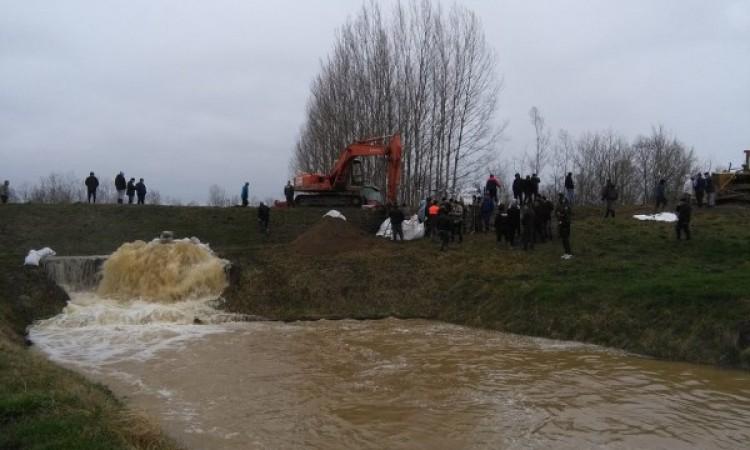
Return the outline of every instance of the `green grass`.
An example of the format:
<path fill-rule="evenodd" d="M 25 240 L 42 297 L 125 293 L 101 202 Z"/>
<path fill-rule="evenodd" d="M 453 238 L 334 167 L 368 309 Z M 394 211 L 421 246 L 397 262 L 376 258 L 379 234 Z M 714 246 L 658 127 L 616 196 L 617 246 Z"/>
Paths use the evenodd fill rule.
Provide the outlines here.
<path fill-rule="evenodd" d="M 174 447 L 148 422 L 132 414 L 105 389 L 53 364 L 23 346 L 23 333 L 32 321 L 58 313 L 67 297 L 38 270 L 20 266 L 28 249 L 49 246 L 62 255 L 109 254 L 125 241 L 154 239 L 162 230 L 172 230 L 177 237 L 196 236 L 241 268 L 241 281 L 226 292 L 227 309 L 279 319 L 418 317 L 511 332 L 602 344 L 667 359 L 750 368 L 750 350 L 735 347 L 737 323 L 750 319 L 750 247 L 750 210 L 730 207 L 695 212 L 692 242 L 677 242 L 670 224 L 638 222 L 628 217 L 637 209 L 619 211 L 616 220 L 602 220 L 597 210 L 576 209 L 573 225 L 574 260 L 562 261 L 559 241 L 538 245 L 532 253 L 496 247 L 493 234 L 468 235 L 465 242 L 442 254 L 433 242 L 421 241 L 397 244 L 381 240 L 370 250 L 315 257 L 296 254 L 287 244 L 319 220 L 324 209 L 273 210 L 269 237 L 258 234 L 254 209 L 97 205 L 3 205 L 0 209 L 0 234 L 3 240 L 0 263 L 0 448 L 170 448 Z M 351 222 L 372 232 L 381 218 L 367 211 L 345 211 Z"/>

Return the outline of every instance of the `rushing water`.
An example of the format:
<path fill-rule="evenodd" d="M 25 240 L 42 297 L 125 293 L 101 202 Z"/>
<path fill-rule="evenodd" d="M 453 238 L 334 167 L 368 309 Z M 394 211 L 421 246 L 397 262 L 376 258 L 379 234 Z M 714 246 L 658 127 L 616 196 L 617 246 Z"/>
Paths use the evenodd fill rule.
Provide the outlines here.
<path fill-rule="evenodd" d="M 191 325 L 191 316 L 213 317 L 205 305 L 194 301 L 183 314 L 154 312 L 175 306 L 136 302 L 108 315 L 90 296 L 75 296 L 76 309 L 31 329 L 31 338 L 50 358 L 106 384 L 135 407 L 157 419 L 166 431 L 190 449 L 297 448 L 746 448 L 750 438 L 750 377 L 747 373 L 646 359 L 594 346 L 531 338 L 424 321 L 327 321 L 294 323 L 246 322 Z"/>
<path fill-rule="evenodd" d="M 59 316 L 37 323 L 29 331 L 30 340 L 53 360 L 104 383 L 136 409 L 146 412 L 188 449 L 299 448 L 447 448 L 748 448 L 750 437 L 750 377 L 748 373 L 653 360 L 589 345 L 531 338 L 424 321 L 326 321 L 285 324 L 274 322 L 232 322 L 238 317 L 220 312 L 211 301 L 224 289 L 226 261 L 218 259 L 205 244 L 192 240 L 125 244 L 102 265 L 102 273 L 88 269 L 88 263 L 80 259 L 62 259 L 47 268 L 59 283 L 69 287 L 87 287 L 89 291 L 71 293 L 71 302 Z"/>

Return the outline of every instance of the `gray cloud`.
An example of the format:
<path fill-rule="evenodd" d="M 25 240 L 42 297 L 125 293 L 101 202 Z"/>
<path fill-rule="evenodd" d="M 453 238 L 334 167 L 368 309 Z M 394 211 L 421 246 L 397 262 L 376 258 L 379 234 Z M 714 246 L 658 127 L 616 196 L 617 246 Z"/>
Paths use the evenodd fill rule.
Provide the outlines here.
<path fill-rule="evenodd" d="M 258 197 L 278 196 L 288 173 L 288 162 L 303 115 L 309 85 L 331 45 L 336 27 L 357 11 L 358 3 L 342 0 L 319 2 L 285 1 L 137 1 L 121 2 L 69 1 L 64 2 L 0 1 L 0 177 L 21 184 L 53 171 L 74 171 L 81 176 L 91 170 L 110 177 L 122 169 L 129 176 L 144 177 L 152 188 L 184 200 L 205 200 L 209 185 L 216 183 L 233 193 L 248 179 Z M 481 16 L 489 42 L 495 46 L 505 82 L 499 115 L 510 120 L 503 155 L 516 155 L 532 142 L 527 113 L 532 104 L 541 108 L 550 127 L 575 132 L 611 128 L 630 137 L 648 132 L 652 124 L 661 123 L 715 164 L 740 160 L 740 150 L 750 147 L 750 4 L 743 1 L 629 1 L 490 2 L 475 0 L 465 2 Z"/>

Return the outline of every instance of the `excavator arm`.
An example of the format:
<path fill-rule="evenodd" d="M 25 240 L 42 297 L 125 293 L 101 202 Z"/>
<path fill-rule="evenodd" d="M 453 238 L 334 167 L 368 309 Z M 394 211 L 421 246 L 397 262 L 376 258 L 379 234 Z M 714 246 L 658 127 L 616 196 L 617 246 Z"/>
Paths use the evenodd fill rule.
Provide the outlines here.
<path fill-rule="evenodd" d="M 385 156 L 387 159 L 387 177 L 386 200 L 390 203 L 396 203 L 402 168 L 401 169 L 402 149 L 400 139 L 400 135 L 397 134 L 390 137 L 387 145 L 383 145 L 384 138 L 375 138 L 356 142 L 347 147 L 340 155 L 330 175 L 330 183 L 333 189 L 342 189 L 346 186 L 347 180 L 347 175 L 350 167 L 355 158 L 359 157 L 374 156 Z"/>

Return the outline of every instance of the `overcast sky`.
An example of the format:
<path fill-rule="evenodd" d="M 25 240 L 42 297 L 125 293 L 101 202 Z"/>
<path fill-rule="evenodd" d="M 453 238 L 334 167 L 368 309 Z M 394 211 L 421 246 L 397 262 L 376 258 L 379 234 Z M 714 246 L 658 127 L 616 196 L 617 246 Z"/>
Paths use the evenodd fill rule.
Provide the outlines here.
<path fill-rule="evenodd" d="M 141 177 L 164 196 L 205 202 L 209 186 L 215 183 L 236 195 L 246 179 L 257 197 L 279 196 L 289 173 L 289 159 L 302 121 L 310 83 L 332 45 L 336 28 L 357 11 L 361 3 L 349 0 L 125 1 L 0 1 L 0 177 L 17 186 L 52 172 L 73 172 L 82 178 L 91 170 L 108 179 L 122 169 L 128 177 Z M 740 162 L 743 149 L 750 148 L 750 1 L 633 0 L 503 1 L 466 0 L 463 4 L 479 13 L 489 42 L 496 50 L 504 83 L 497 120 L 509 120 L 501 155 L 508 160 L 532 146 L 532 130 L 527 114 L 531 106 L 539 107 L 552 130 L 563 128 L 575 134 L 588 130 L 614 129 L 631 139 L 660 123 L 716 166 Z"/>

